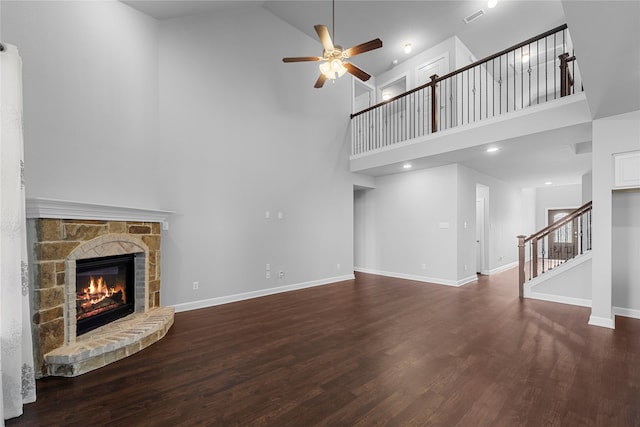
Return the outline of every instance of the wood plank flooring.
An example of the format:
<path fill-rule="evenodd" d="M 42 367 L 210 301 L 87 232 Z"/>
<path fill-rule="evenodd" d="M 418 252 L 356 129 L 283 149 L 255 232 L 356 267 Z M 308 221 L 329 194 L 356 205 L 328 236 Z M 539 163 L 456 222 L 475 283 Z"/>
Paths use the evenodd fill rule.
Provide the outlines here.
<path fill-rule="evenodd" d="M 517 296 L 517 273 L 515 269 L 457 288 L 357 273 L 355 280 L 177 314 L 174 325 L 164 339 L 135 355 L 77 378 L 47 378 L 37 381 L 38 402 L 26 405 L 24 416 L 6 422 L 8 426 L 196 426 L 432 426 L 640 426 L 640 320 L 617 317 L 616 331 L 587 325 L 591 309 L 531 300 L 520 301 Z"/>

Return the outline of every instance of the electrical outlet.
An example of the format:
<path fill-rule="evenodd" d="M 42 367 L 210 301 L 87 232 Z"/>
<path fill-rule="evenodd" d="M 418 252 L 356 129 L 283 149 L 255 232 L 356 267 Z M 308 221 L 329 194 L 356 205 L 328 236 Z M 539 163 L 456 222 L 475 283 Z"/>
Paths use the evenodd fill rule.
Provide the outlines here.
<path fill-rule="evenodd" d="M 464 266 L 464 270 L 467 271 L 468 269 L 468 267 L 466 263 Z"/>
<path fill-rule="evenodd" d="M 265 277 L 266 279 L 270 279 L 271 277 L 271 273 L 270 271 L 266 271 Z"/>
<path fill-rule="evenodd" d="M 266 266 L 266 271 L 270 271 L 271 268 L 269 263 L 267 263 Z"/>
<path fill-rule="evenodd" d="M 421 266 L 422 270 L 426 270 L 426 264 L 423 263 Z"/>
<path fill-rule="evenodd" d="M 193 290 L 198 290 L 199 288 L 199 282 L 195 281 L 194 283 L 193 281 Z"/>
<path fill-rule="evenodd" d="M 337 265 L 337 269 L 340 270 L 341 269 L 341 265 L 339 262 Z"/>
<path fill-rule="evenodd" d="M 281 270 L 280 270 L 278 274 L 278 276 L 280 279 L 284 278 L 285 274 L 285 272 Z"/>

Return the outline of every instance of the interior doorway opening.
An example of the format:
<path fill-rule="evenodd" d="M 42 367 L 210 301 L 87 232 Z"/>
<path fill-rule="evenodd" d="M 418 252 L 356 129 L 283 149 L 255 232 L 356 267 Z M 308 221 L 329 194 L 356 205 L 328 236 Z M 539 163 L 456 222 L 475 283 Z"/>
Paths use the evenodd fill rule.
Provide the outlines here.
<path fill-rule="evenodd" d="M 481 184 L 476 184 L 476 243 L 475 247 L 476 253 L 476 272 L 479 274 L 489 274 L 489 265 L 488 261 L 490 233 L 489 226 L 489 187 Z"/>

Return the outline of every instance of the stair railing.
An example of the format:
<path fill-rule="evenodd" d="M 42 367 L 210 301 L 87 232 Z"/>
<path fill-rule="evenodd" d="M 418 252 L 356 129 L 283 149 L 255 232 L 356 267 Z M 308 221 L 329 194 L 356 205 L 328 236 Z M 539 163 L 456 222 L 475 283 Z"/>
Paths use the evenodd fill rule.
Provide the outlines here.
<path fill-rule="evenodd" d="M 523 298 L 524 283 L 547 272 L 573 258 L 592 249 L 592 230 L 591 226 L 592 202 L 591 201 L 528 237 L 523 235 L 518 235 L 519 289 L 519 297 Z"/>
<path fill-rule="evenodd" d="M 473 123 L 532 106 L 575 93 L 577 87 L 582 90 L 574 56 L 569 54 L 573 50 L 566 23 L 537 36 L 442 76 L 434 74 L 428 82 L 397 96 L 351 115 L 352 133 L 352 155 L 360 155 L 401 142 L 458 126 Z"/>

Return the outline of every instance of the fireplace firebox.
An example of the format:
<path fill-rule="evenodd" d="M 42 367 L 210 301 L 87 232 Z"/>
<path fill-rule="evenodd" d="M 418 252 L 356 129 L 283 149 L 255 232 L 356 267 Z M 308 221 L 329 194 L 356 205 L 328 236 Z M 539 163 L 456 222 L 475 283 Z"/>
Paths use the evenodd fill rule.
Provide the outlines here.
<path fill-rule="evenodd" d="M 135 254 L 126 254 L 106 257 L 77 260 L 76 265 L 76 332 L 78 336 L 132 313 L 135 311 L 135 276 Z"/>

